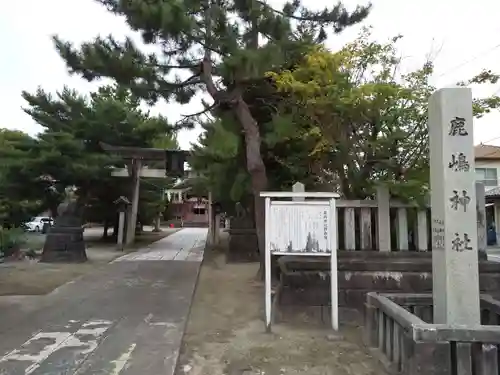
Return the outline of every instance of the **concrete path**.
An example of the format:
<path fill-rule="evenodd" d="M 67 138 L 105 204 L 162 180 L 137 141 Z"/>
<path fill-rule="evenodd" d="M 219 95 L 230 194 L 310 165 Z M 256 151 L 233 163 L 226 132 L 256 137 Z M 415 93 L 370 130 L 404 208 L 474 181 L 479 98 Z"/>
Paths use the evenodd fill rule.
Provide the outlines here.
<path fill-rule="evenodd" d="M 488 246 L 486 250 L 487 255 L 487 259 L 491 261 L 500 262 L 500 247 L 496 246 Z"/>
<path fill-rule="evenodd" d="M 204 249 L 208 229 L 186 228 L 151 245 L 143 251 L 119 258 L 104 269 L 77 281 L 65 285 L 43 299 L 37 307 L 24 310 L 19 304 L 19 314 L 7 314 L 9 319 L 2 319 L 0 310 L 0 375 L 170 375 L 174 372 Z"/>
<path fill-rule="evenodd" d="M 206 237 L 208 233 L 208 229 L 189 228 L 185 228 L 166 238 L 150 245 L 143 251 L 136 253 L 132 253 L 119 258 L 114 262 L 129 261 L 164 260 L 164 261 L 173 260 L 184 260 L 201 262 L 203 258 L 203 250 L 205 246 Z M 192 235 L 202 233 L 202 235 Z"/>

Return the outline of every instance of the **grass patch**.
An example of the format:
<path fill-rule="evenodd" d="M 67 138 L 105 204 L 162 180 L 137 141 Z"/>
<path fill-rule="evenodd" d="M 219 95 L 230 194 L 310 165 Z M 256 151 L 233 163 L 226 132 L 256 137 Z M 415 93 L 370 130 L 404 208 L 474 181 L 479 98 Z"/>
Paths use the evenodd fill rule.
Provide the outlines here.
<path fill-rule="evenodd" d="M 94 272 L 103 268 L 111 261 L 118 257 L 145 247 L 177 231 L 169 228 L 158 232 L 144 232 L 136 237 L 136 242 L 122 252 L 116 250 L 116 239 L 110 237 L 103 239 L 97 235 L 86 238 L 88 262 L 76 264 L 52 263 L 40 263 L 34 260 L 13 261 L 0 264 L 0 296 L 25 295 L 43 295 L 49 293 L 58 287 L 74 279 Z M 27 241 L 23 249 L 33 249 L 41 253 L 45 239 L 43 235 L 30 233 L 26 235 Z"/>

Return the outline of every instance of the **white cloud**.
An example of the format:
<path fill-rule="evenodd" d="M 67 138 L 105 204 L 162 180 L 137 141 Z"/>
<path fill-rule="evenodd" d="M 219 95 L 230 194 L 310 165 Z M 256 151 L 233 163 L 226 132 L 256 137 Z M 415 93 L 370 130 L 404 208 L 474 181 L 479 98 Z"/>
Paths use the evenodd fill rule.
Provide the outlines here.
<path fill-rule="evenodd" d="M 52 46 L 50 36 L 56 34 L 77 43 L 89 40 L 98 35 L 112 34 L 118 37 L 131 34 L 123 20 L 106 12 L 104 8 L 92 0 L 27 0 L 20 2 L 11 1 L 3 4 L 0 16 L 0 40 L 4 54 L 0 62 L 0 98 L 2 105 L 2 127 L 18 128 L 33 134 L 41 130 L 21 109 L 24 103 L 20 95 L 22 90 L 34 91 L 38 85 L 50 91 L 56 91 L 67 85 L 83 92 L 94 89 L 96 84 L 90 84 L 78 77 L 69 77 L 63 63 Z M 454 0 L 422 0 L 418 1 L 374 0 L 374 10 L 364 25 L 374 25 L 374 35 L 381 40 L 400 34 L 405 35 L 400 44 L 402 53 L 405 58 L 403 68 L 409 70 L 416 68 L 425 61 L 427 55 L 440 50 L 436 58 L 436 71 L 434 82 L 437 87 L 449 86 L 462 79 L 472 76 L 483 68 L 497 69 L 500 56 L 500 46 L 497 37 L 500 26 L 497 19 L 500 9 L 500 3 L 484 0 L 477 0 L 473 2 L 458 2 Z M 498 137 L 492 144 L 500 144 L 500 115 L 493 114 L 475 122 L 475 142 L 486 141 Z M 176 104 L 160 105 L 153 112 L 160 112 L 174 121 L 182 114 L 194 112 L 200 108 L 199 102 L 182 107 Z M 329 47 L 338 48 L 358 35 L 359 27 L 352 27 L 329 41 Z M 196 140 L 199 130 L 181 132 L 179 140 L 183 148 L 188 148 L 190 143 Z M 476 96 L 485 96 L 500 90 L 500 85 L 473 90 Z M 331 5 L 332 1 L 316 0 L 313 4 L 319 8 Z M 282 4 L 280 0 L 273 0 L 271 4 Z"/>

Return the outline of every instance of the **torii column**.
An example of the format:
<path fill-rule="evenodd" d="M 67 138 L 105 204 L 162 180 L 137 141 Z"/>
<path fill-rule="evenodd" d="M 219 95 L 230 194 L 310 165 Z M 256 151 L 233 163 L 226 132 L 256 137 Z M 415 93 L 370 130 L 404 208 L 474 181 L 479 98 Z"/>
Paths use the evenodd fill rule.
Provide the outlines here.
<path fill-rule="evenodd" d="M 135 239 L 135 232 L 137 220 L 139 198 L 140 192 L 140 174 L 142 166 L 142 159 L 131 159 L 131 167 L 130 174 L 132 178 L 131 187 L 132 185 L 131 204 L 129 210 L 129 214 L 127 220 L 126 245 L 129 245 L 133 243 Z"/>

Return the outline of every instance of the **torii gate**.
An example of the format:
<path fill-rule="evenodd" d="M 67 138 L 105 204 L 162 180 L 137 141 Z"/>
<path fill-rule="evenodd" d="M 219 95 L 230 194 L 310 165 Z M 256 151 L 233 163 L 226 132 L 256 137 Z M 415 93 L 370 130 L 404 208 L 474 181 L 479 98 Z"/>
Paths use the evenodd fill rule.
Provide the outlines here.
<path fill-rule="evenodd" d="M 114 146 L 101 142 L 100 145 L 104 151 L 118 156 L 127 161 L 127 173 L 125 176 L 132 176 L 132 187 L 131 202 L 127 218 L 126 245 L 133 243 L 135 236 L 135 230 L 137 219 L 139 197 L 140 185 L 140 177 L 150 177 L 163 178 L 169 175 L 184 175 L 184 165 L 188 152 L 181 150 L 170 150 L 155 148 L 147 148 L 123 146 Z M 163 161 L 166 169 L 152 169 L 148 170 L 142 168 L 145 161 Z M 116 176 L 123 176 L 125 175 L 117 172 Z"/>

